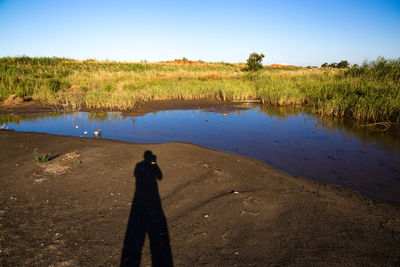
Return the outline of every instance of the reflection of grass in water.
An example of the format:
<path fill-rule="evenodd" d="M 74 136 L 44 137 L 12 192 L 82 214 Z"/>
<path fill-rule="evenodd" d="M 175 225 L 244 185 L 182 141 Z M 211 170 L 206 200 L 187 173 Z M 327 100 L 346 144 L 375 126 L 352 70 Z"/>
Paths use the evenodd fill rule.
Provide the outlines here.
<path fill-rule="evenodd" d="M 108 112 L 89 112 L 91 113 L 87 113 L 87 118 L 90 122 L 94 121 L 95 122 L 100 122 L 108 120 Z"/>
<path fill-rule="evenodd" d="M 0 116 L 0 123 L 1 125 L 10 123 L 11 121 L 11 123 L 20 124 L 20 121 L 25 119 L 18 116 L 14 116 L 14 115 L 7 114 L 7 115 Z"/>
<path fill-rule="evenodd" d="M 338 131 L 349 136 L 355 136 L 365 144 L 372 144 L 376 143 L 383 146 L 386 150 L 394 150 L 398 151 L 398 147 L 400 147 L 400 127 L 397 123 L 390 129 L 386 131 L 382 131 L 382 128 L 372 127 L 365 127 L 363 123 L 358 121 L 345 119 L 346 118 L 334 118 L 312 113 L 310 109 L 299 107 L 285 107 L 266 105 L 253 105 L 258 111 L 271 117 L 277 118 L 281 120 L 284 120 L 301 115 L 308 116 L 312 121 L 314 126 L 325 130 L 330 133 L 336 132 Z"/>
<path fill-rule="evenodd" d="M 209 114 L 213 114 L 217 113 L 223 116 L 227 116 L 233 114 L 240 116 L 245 116 L 247 112 L 248 109 L 247 108 L 243 108 L 244 106 L 240 107 L 242 106 L 234 105 L 236 106 L 221 108 L 222 107 L 212 108 L 199 109 L 198 111 L 200 114 L 204 114 L 208 115 Z"/>
<path fill-rule="evenodd" d="M 118 121 L 123 120 L 124 117 L 121 112 L 88 112 L 87 115 L 87 119 L 91 122 L 103 122 L 108 120 L 113 121 Z"/>
<path fill-rule="evenodd" d="M 282 106 L 307 106 L 315 112 L 336 117 L 344 117 L 373 122 L 383 121 L 400 122 L 400 99 L 399 86 L 400 60 L 386 60 L 381 58 L 375 61 L 367 62 L 360 67 L 354 67 L 347 70 L 329 69 L 283 68 L 285 69 L 265 68 L 255 73 L 242 72 L 243 64 L 207 63 L 198 62 L 144 63 L 99 62 L 91 60 L 83 61 L 55 58 L 36 58 L 21 57 L 17 58 L 0 58 L 0 99 L 4 99 L 13 92 L 21 96 L 32 95 L 35 99 L 54 104 L 68 104 L 74 107 L 85 106 L 91 108 L 128 109 L 133 108 L 136 103 L 149 100 L 186 99 L 212 98 L 225 101 L 240 100 L 260 100 L 265 103 Z"/>
<path fill-rule="evenodd" d="M 263 104 L 265 105 L 256 105 L 254 106 L 258 108 L 256 109 L 262 113 L 266 114 L 271 117 L 275 117 L 281 119 L 286 119 L 288 118 L 297 116 L 304 113 L 310 115 L 311 111 L 301 107 L 296 107 L 288 106 L 290 107 L 284 106 L 275 106 L 267 105 Z"/>
<path fill-rule="evenodd" d="M 366 128 L 364 124 L 357 121 L 350 120 L 338 118 L 327 118 L 315 116 L 315 122 L 318 127 L 322 127 L 330 132 L 339 131 L 346 134 L 350 136 L 355 136 L 365 144 L 372 144 L 376 143 L 383 146 L 385 149 L 399 151 L 400 143 L 400 129 L 399 125 L 394 125 L 393 127 L 386 131 L 385 128 L 367 127 Z"/>
<path fill-rule="evenodd" d="M 0 116 L 0 123 L 3 124 L 13 123 L 18 125 L 25 121 L 33 121 L 38 119 L 39 118 L 50 118 L 59 116 L 69 113 L 67 112 L 53 112 L 49 113 L 42 113 L 30 114 L 16 115 L 8 114 Z"/>

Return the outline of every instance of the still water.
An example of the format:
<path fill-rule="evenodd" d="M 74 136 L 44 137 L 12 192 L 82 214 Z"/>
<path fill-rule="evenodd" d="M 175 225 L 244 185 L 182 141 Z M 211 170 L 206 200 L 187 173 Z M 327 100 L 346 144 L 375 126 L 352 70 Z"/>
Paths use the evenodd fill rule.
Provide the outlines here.
<path fill-rule="evenodd" d="M 0 117 L 1 124 L 5 123 L 5 128 L 13 129 L 17 131 L 29 131 L 88 137 L 93 137 L 93 132 L 101 128 L 101 138 L 108 138 L 134 142 L 152 143 L 169 142 L 189 142 L 262 160 L 284 171 L 324 183 L 332 184 L 360 192 L 361 194 L 392 203 L 400 204 L 400 140 L 399 131 L 394 133 L 370 131 L 365 127 L 360 127 L 344 122 L 320 117 L 303 110 L 252 105 L 246 109 L 223 111 L 216 109 L 207 109 L 164 111 L 151 113 L 139 117 L 125 115 L 119 112 L 88 113 L 84 112 L 55 114 L 36 117 L 24 118 Z"/>

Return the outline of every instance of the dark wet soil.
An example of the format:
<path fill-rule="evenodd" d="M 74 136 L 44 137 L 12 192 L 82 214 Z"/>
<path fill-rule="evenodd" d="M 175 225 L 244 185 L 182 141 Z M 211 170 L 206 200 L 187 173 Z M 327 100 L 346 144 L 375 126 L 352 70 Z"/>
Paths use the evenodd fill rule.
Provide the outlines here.
<path fill-rule="evenodd" d="M 260 161 L 184 143 L 153 144 L 135 144 L 101 139 L 79 138 L 0 130 L 0 266 L 119 266 L 123 249 L 127 236 L 127 229 L 147 233 L 150 228 L 136 228 L 127 223 L 131 214 L 145 225 L 152 225 L 153 218 L 165 218 L 162 239 L 171 252 L 174 265 L 247 266 L 285 265 L 358 266 L 374 265 L 383 266 L 400 266 L 400 208 L 392 205 L 371 200 L 349 191 L 300 178 L 284 173 Z M 157 207 L 157 213 L 149 211 L 142 215 L 133 209 L 132 202 L 135 192 L 135 179 L 133 174 L 136 164 L 143 161 L 143 154 L 147 149 L 157 156 L 156 163 L 162 174 L 162 179 L 151 185 L 152 191 L 148 193 L 162 205 Z M 152 260 L 148 236 L 140 253 L 143 266 L 150 265 Z M 58 156 L 47 163 L 35 163 L 33 153 L 36 149 L 39 154 L 50 153 Z M 153 259 L 160 259 L 160 255 L 154 252 Z"/>
<path fill-rule="evenodd" d="M 10 114 L 15 115 L 19 115 L 36 114 L 53 112 L 62 111 L 66 109 L 61 105 L 51 105 L 43 103 L 33 100 L 25 102 L 22 102 L 18 104 L 7 104 L 1 103 L 0 106 L 0 116 L 2 115 L 6 115 Z"/>

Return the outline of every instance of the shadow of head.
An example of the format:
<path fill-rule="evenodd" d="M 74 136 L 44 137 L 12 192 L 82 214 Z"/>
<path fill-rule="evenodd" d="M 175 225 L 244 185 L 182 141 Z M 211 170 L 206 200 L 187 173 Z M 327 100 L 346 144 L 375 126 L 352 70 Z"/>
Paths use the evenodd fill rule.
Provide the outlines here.
<path fill-rule="evenodd" d="M 153 151 L 148 150 L 144 152 L 144 160 L 147 162 L 156 162 L 156 156 L 151 152 Z"/>

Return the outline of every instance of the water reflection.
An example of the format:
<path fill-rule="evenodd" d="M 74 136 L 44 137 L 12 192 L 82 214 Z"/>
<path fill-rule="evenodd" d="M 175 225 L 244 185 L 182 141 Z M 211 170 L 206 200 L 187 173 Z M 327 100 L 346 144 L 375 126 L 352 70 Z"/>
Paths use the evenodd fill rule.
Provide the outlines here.
<path fill-rule="evenodd" d="M 274 107 L 258 105 L 249 105 L 247 109 L 216 109 L 165 111 L 151 113 L 138 117 L 129 116 L 120 112 L 87 113 L 83 112 L 57 114 L 37 117 L 19 118 L 8 117 L 0 119 L 10 128 L 21 131 L 33 131 L 80 136 L 93 136 L 93 132 L 102 129 L 102 137 L 135 142 L 173 142 L 177 141 L 190 142 L 263 160 L 285 171 L 327 183 L 342 186 L 385 201 L 400 203 L 400 147 L 399 130 L 379 132 L 349 121 L 325 118 L 314 114 L 305 109 Z"/>
<path fill-rule="evenodd" d="M 35 121 L 39 118 L 49 118 L 58 116 L 62 114 L 63 113 L 45 113 L 43 114 L 33 114 L 15 115 L 9 114 L 0 116 L 0 123 L 1 125 L 5 124 L 7 125 L 10 123 L 18 125 L 23 122 L 28 121 Z"/>

